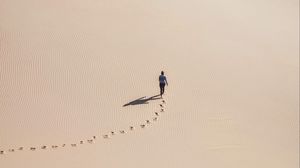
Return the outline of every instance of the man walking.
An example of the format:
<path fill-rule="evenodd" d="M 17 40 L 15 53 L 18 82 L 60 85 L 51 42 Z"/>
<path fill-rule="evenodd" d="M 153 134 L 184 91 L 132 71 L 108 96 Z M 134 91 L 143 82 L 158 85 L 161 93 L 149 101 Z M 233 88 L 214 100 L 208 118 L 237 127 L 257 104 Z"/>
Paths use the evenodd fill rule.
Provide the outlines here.
<path fill-rule="evenodd" d="M 161 71 L 161 75 L 159 76 L 159 80 L 160 92 L 161 98 L 164 93 L 165 84 L 166 85 L 168 85 L 167 79 L 165 75 L 164 77 L 164 71 Z"/>

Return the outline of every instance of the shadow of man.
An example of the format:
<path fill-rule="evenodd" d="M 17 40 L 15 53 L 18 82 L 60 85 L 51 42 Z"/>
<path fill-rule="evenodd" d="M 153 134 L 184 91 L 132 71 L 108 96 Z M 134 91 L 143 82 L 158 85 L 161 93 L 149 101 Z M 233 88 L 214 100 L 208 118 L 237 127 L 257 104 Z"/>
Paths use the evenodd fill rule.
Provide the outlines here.
<path fill-rule="evenodd" d="M 154 95 L 154 96 L 147 98 L 146 97 L 146 96 L 139 98 L 128 103 L 123 105 L 123 107 L 125 107 L 131 105 L 136 105 L 147 104 L 150 102 L 148 101 L 160 99 L 162 98 L 158 96 L 161 96 L 159 95 Z"/>

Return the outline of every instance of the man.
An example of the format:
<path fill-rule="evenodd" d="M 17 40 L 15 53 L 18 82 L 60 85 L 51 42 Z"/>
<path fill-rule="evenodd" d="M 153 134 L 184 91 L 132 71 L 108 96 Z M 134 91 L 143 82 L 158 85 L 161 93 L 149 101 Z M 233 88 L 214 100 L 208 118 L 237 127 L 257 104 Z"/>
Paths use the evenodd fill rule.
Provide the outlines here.
<path fill-rule="evenodd" d="M 164 88 L 167 83 L 168 86 L 168 83 L 166 77 L 165 75 L 164 77 L 164 71 L 161 71 L 161 75 L 159 76 L 159 80 L 160 92 L 161 98 L 164 93 Z"/>

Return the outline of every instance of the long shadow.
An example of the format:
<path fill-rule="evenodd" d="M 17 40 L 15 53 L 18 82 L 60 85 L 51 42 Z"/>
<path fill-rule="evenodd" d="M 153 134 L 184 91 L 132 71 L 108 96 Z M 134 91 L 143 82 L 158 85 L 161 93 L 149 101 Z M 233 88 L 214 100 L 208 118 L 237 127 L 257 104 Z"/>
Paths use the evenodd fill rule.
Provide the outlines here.
<path fill-rule="evenodd" d="M 150 102 L 148 101 L 154 100 L 161 99 L 160 95 L 158 94 L 159 95 L 155 95 L 151 97 L 147 98 L 146 97 L 146 96 L 139 98 L 128 103 L 123 105 L 123 107 L 125 107 L 131 105 L 136 105 L 147 104 Z"/>

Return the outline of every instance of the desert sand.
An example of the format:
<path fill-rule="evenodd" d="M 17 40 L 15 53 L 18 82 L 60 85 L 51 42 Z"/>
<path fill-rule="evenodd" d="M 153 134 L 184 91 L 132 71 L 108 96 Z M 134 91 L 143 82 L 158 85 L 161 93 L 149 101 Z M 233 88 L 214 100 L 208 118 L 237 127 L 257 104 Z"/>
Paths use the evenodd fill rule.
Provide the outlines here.
<path fill-rule="evenodd" d="M 156 1 L 60 0 L 18 0 L 0 0 L 0 168 L 7 168 L 193 168 L 299 168 L 299 1 L 295 0 L 212 1 L 208 0 L 198 1 L 192 0 Z M 155 96 L 159 93 L 158 78 L 161 70 L 165 71 L 169 84 L 163 97 Z"/>

